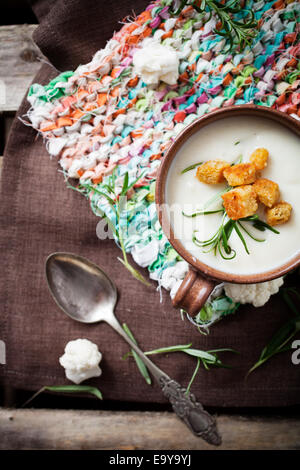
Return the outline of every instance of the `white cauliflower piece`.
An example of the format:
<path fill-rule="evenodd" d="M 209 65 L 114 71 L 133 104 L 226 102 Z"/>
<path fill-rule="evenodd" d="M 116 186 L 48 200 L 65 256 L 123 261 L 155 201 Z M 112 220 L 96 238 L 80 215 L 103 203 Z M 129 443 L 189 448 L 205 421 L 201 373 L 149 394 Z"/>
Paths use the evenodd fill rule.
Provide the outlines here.
<path fill-rule="evenodd" d="M 100 376 L 102 372 L 99 366 L 102 356 L 98 349 L 97 345 L 86 339 L 77 339 L 67 343 L 64 355 L 59 358 L 59 362 L 65 369 L 66 377 L 73 382 L 77 384 L 92 377 L 96 377 Z"/>
<path fill-rule="evenodd" d="M 159 252 L 159 242 L 155 239 L 151 240 L 147 245 L 135 245 L 132 250 L 131 254 L 134 260 L 138 265 L 142 267 L 146 267 L 150 265 L 157 259 Z"/>
<path fill-rule="evenodd" d="M 237 284 L 225 283 L 224 287 L 226 295 L 231 298 L 235 302 L 239 302 L 243 304 L 247 303 L 251 303 L 255 307 L 260 307 L 266 304 L 269 300 L 270 296 L 278 292 L 280 287 L 283 285 L 283 277 L 274 280 L 256 284 Z"/>
<path fill-rule="evenodd" d="M 148 85 L 153 85 L 158 84 L 160 80 L 170 85 L 176 85 L 179 75 L 179 59 L 176 52 L 173 48 L 162 45 L 156 41 L 152 41 L 140 49 L 134 54 L 133 61 L 135 72 L 137 75 L 141 76 L 142 80 Z"/>

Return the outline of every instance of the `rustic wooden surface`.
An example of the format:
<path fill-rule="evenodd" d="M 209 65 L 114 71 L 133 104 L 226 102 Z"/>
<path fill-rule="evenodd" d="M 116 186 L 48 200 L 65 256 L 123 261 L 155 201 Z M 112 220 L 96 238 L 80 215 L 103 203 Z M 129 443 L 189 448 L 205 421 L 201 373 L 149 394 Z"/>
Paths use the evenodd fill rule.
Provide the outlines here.
<path fill-rule="evenodd" d="M 76 411 L 72 410 L 16 409 L 0 408 L 0 449 L 152 449 L 160 450 L 173 449 L 213 449 L 200 439 L 194 437 L 185 426 L 173 413 L 163 412 Z M 1 101 L 1 87 L 0 91 L 0 115 L 4 121 L 0 141 L 6 141 L 14 113 L 18 108 L 27 89 L 40 66 L 38 59 L 41 55 L 32 41 L 31 36 L 36 26 L 32 25 L 0 26 L 0 87 L 5 84 L 6 97 L 5 102 Z M 219 429 L 223 436 L 223 443 L 220 449 L 300 449 L 300 417 L 251 417 L 221 414 L 218 418 Z M 13 390 L 7 389 L 5 395 L 6 404 L 14 403 Z M 2 162 L 0 156 L 0 172 Z"/>
<path fill-rule="evenodd" d="M 146 449 L 165 450 L 169 449 L 204 450 L 216 449 L 200 439 L 193 436 L 183 423 L 176 418 L 173 413 L 165 412 L 123 412 L 56 410 L 26 410 L 0 409 L 0 449 L 119 449 Z M 261 419 L 253 417 L 249 418 L 223 415 L 218 418 L 219 429 L 223 437 L 223 444 L 218 448 L 223 450 L 252 449 L 269 450 L 300 449 L 300 421 L 295 419 L 275 418 L 267 418 Z"/>
<path fill-rule="evenodd" d="M 18 108 L 26 90 L 27 89 L 40 66 L 40 60 L 42 56 L 37 47 L 32 40 L 32 34 L 36 26 L 34 25 L 15 25 L 10 26 L 0 26 L 0 111 L 11 111 L 15 112 Z"/>

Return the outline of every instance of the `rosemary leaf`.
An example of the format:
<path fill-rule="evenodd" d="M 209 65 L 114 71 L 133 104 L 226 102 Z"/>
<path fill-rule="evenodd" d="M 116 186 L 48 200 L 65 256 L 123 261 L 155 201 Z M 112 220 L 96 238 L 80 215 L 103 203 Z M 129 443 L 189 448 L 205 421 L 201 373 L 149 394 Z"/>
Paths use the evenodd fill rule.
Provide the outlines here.
<path fill-rule="evenodd" d="M 237 159 L 230 165 L 232 166 L 242 163 L 243 159 L 243 156 L 241 155 L 240 154 L 238 158 L 237 156 Z M 233 145 L 236 145 L 240 142 L 237 142 Z"/>
<path fill-rule="evenodd" d="M 147 384 L 151 385 L 151 378 L 149 374 L 148 370 L 144 363 L 133 349 L 132 348 L 131 352 L 134 358 L 138 368 L 145 380 Z M 132 341 L 137 345 L 138 345 L 132 333 L 127 325 L 124 322 L 122 326 L 125 332 Z"/>
<path fill-rule="evenodd" d="M 224 213 L 224 209 L 220 209 L 220 210 L 196 212 L 192 214 L 187 214 L 182 211 L 182 215 L 186 217 L 192 218 L 196 217 L 200 215 L 206 215 L 218 213 Z"/>
<path fill-rule="evenodd" d="M 263 239 L 260 239 L 256 238 L 246 229 L 242 223 L 238 221 L 237 224 L 238 222 L 239 227 L 241 227 L 247 235 L 255 241 L 259 242 L 263 242 L 267 240 Z"/>
<path fill-rule="evenodd" d="M 117 258 L 126 268 L 133 276 L 136 279 L 148 287 L 152 286 L 151 285 L 150 282 L 147 281 L 142 274 L 141 274 L 127 261 L 119 257 Z"/>
<path fill-rule="evenodd" d="M 285 301 L 292 312 L 296 316 L 291 319 L 282 326 L 273 336 L 267 345 L 263 349 L 261 353 L 257 362 L 251 367 L 246 376 L 246 378 L 255 370 L 277 354 L 284 352 L 291 349 L 291 345 L 290 342 L 295 335 L 300 331 L 300 310 L 296 306 L 292 300 L 288 293 L 288 289 L 284 288 L 280 290 L 281 295 L 282 294 Z"/>
<path fill-rule="evenodd" d="M 87 393 L 93 395 L 97 398 L 101 400 L 103 399 L 102 393 L 101 392 L 98 388 L 90 386 L 84 385 L 63 385 L 61 386 L 44 386 L 29 399 L 21 406 L 22 408 L 26 406 L 31 402 L 39 395 L 44 392 L 47 391 L 58 393 Z"/>
<path fill-rule="evenodd" d="M 187 396 L 190 392 L 190 389 L 194 381 L 199 369 L 201 363 L 201 359 L 199 357 L 197 360 L 196 367 L 194 371 L 190 381 L 186 389 L 186 394 Z"/>
<path fill-rule="evenodd" d="M 207 351 L 207 352 L 211 354 L 221 352 L 231 352 L 236 354 L 240 354 L 239 352 L 231 348 L 217 348 L 219 349 L 214 349 Z"/>
<path fill-rule="evenodd" d="M 167 354 L 168 353 L 181 351 L 185 352 L 184 351 L 192 346 L 192 343 L 190 343 L 186 345 L 179 345 L 166 347 L 157 349 L 150 351 L 145 352 L 145 355 L 161 354 L 163 353 Z"/>
<path fill-rule="evenodd" d="M 277 234 L 279 234 L 281 233 L 268 224 L 260 219 L 259 218 L 257 214 L 255 214 L 255 215 L 244 218 L 239 219 L 239 221 L 253 222 L 253 227 L 254 225 L 256 229 L 257 228 L 259 227 L 267 229 Z"/>
<path fill-rule="evenodd" d="M 250 254 L 250 253 L 247 246 L 246 242 L 243 236 L 238 227 L 237 223 L 235 223 L 234 222 L 233 227 L 240 239 L 241 240 L 246 252 L 248 253 L 246 254 Z"/>
<path fill-rule="evenodd" d="M 189 348 L 184 350 L 183 351 L 183 352 L 189 355 L 207 360 L 212 362 L 213 364 L 216 360 L 216 357 L 212 354 L 208 353 L 208 352 L 196 349 Z"/>
<path fill-rule="evenodd" d="M 129 175 L 127 171 L 124 176 L 123 186 L 121 191 L 120 196 L 124 196 L 126 194 L 128 190 L 128 187 Z"/>
<path fill-rule="evenodd" d="M 187 167 L 183 170 L 182 169 L 181 174 L 183 174 L 201 165 L 202 163 L 203 165 L 203 162 L 199 162 L 194 164 L 193 164 Z"/>

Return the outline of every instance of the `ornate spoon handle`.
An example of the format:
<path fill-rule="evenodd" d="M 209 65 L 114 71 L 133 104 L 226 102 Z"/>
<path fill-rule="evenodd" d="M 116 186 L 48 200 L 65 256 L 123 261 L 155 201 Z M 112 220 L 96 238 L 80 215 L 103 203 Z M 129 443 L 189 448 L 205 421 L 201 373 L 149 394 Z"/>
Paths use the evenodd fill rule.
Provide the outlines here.
<path fill-rule="evenodd" d="M 193 394 L 186 394 L 186 389 L 184 388 L 178 383 L 168 377 L 162 376 L 159 381 L 164 395 L 168 398 L 174 411 L 180 419 L 182 419 L 195 435 L 202 438 L 210 444 L 218 446 L 222 442 L 221 437 L 217 429 L 216 419 L 204 410 L 202 405 L 198 402 Z"/>
<path fill-rule="evenodd" d="M 178 417 L 182 419 L 195 435 L 204 439 L 210 444 L 217 445 L 221 445 L 221 438 L 218 432 L 215 418 L 205 411 L 200 403 L 197 402 L 193 394 L 186 394 L 186 390 L 180 384 L 173 380 L 153 363 L 127 335 L 112 312 L 111 315 L 106 317 L 105 321 L 119 333 L 123 338 L 137 354 L 147 367 L 161 387 L 163 393 L 169 400 L 172 405 L 174 411 Z"/>

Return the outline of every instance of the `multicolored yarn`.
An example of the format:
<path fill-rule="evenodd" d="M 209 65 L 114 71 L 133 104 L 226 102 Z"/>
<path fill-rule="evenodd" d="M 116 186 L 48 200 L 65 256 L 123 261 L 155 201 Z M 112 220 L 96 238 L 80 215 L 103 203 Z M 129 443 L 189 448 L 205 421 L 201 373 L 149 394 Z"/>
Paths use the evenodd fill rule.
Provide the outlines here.
<path fill-rule="evenodd" d="M 122 218 L 126 230 L 125 247 L 139 265 L 147 267 L 151 277 L 174 296 L 187 270 L 187 264 L 180 259 L 163 234 L 156 213 L 154 199 L 155 180 L 161 159 L 175 137 L 182 129 L 200 116 L 221 107 L 236 104 L 253 103 L 278 109 L 300 120 L 300 46 L 299 42 L 300 22 L 300 4 L 289 0 L 265 1 L 245 0 L 245 8 L 253 10 L 258 23 L 259 33 L 251 48 L 247 47 L 242 53 L 238 49 L 233 53 L 225 39 L 213 33 L 217 23 L 214 14 L 207 22 L 190 5 L 176 18 L 170 12 L 171 0 L 157 0 L 137 17 L 129 19 L 103 49 L 97 52 L 90 63 L 78 67 L 76 71 L 61 74 L 44 87 L 37 84 L 32 85 L 28 97 L 31 107 L 27 116 L 46 141 L 48 152 L 57 157 L 66 177 L 75 178 L 90 188 L 87 193 L 93 210 L 98 216 L 101 210 L 112 220 L 114 215 L 109 204 L 95 189 L 105 193 L 107 178 L 115 170 L 117 191 L 121 192 L 124 176 L 128 171 L 130 182 L 143 175 L 133 187 Z M 180 60 L 178 84 L 170 86 L 161 82 L 158 86 L 148 86 L 134 73 L 133 56 L 137 50 L 154 40 L 175 49 Z M 235 311 L 238 306 L 219 291 L 211 298 L 197 319 L 197 323 L 208 325 L 226 314 Z"/>

